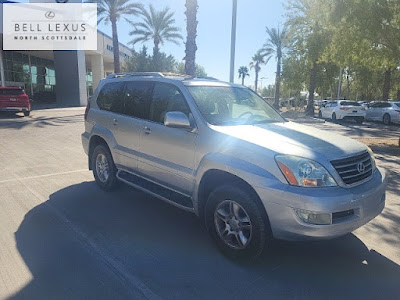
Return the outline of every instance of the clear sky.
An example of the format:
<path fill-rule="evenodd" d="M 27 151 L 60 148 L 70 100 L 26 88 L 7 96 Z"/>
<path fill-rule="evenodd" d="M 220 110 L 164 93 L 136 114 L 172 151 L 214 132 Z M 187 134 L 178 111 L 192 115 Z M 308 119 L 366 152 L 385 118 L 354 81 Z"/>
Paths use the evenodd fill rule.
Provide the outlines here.
<path fill-rule="evenodd" d="M 198 33 L 197 42 L 198 48 L 196 62 L 204 67 L 209 75 L 225 81 L 229 81 L 231 23 L 232 19 L 232 0 L 198 0 L 199 4 L 198 19 Z M 240 66 L 248 66 L 252 56 L 262 47 L 266 40 L 266 26 L 273 27 L 282 26 L 284 20 L 283 16 L 284 12 L 283 4 L 285 0 L 238 0 L 236 48 L 235 71 L 235 81 L 239 82 L 237 70 Z M 181 33 L 186 39 L 185 6 L 185 0 L 143 0 L 139 1 L 145 5 L 152 3 L 156 8 L 161 9 L 167 6 L 174 12 L 177 26 L 181 28 Z M 275 59 L 271 59 L 267 65 L 263 66 L 259 77 L 264 79 L 258 84 L 263 86 L 274 83 L 276 63 Z M 169 42 L 161 47 L 162 51 L 173 55 L 178 61 L 183 59 L 185 47 L 183 43 L 179 46 Z M 132 39 L 129 34 L 131 26 L 124 21 L 118 23 L 119 38 L 120 42 L 126 44 Z M 99 29 L 111 36 L 111 25 L 100 24 Z M 246 78 L 245 84 L 254 86 L 254 70 L 250 70 L 250 77 Z M 143 44 L 135 44 L 135 50 L 141 48 Z M 153 47 L 152 43 L 147 43 L 150 52 Z"/>

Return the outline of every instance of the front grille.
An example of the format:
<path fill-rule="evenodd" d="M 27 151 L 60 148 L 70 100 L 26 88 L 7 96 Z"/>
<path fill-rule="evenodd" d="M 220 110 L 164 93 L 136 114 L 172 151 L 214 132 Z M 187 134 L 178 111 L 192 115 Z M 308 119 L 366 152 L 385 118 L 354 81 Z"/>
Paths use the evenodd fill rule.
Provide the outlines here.
<path fill-rule="evenodd" d="M 344 183 L 349 185 L 357 183 L 362 181 L 372 176 L 372 163 L 370 155 L 368 152 L 361 153 L 363 154 L 343 159 L 331 161 L 331 163 L 338 173 L 342 179 Z M 360 172 L 359 164 L 364 164 L 364 170 Z"/>

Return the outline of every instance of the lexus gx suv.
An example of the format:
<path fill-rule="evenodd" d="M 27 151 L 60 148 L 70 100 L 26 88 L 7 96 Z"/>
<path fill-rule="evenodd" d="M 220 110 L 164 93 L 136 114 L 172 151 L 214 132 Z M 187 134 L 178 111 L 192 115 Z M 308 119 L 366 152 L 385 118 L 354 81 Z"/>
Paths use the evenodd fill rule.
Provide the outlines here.
<path fill-rule="evenodd" d="M 199 79 L 170 74 L 152 73 L 125 73 L 110 75 L 101 81 L 86 109 L 85 116 L 85 131 L 82 135 L 83 147 L 88 156 L 88 166 L 93 172 L 96 183 L 107 192 L 117 187 L 119 182 L 123 182 L 180 208 L 197 214 L 222 252 L 233 259 L 256 257 L 271 245 L 273 238 L 291 240 L 328 239 L 347 234 L 370 221 L 382 212 L 385 204 L 386 177 L 384 171 L 375 164 L 374 154 L 366 145 L 348 138 L 288 121 L 253 91 L 243 86 L 222 82 L 211 78 Z"/>

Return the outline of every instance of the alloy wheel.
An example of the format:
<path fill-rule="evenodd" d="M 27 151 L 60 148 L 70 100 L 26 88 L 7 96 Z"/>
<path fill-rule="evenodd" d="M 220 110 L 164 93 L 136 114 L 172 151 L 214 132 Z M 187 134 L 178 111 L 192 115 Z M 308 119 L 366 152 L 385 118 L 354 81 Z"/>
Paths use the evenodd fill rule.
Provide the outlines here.
<path fill-rule="evenodd" d="M 96 170 L 99 180 L 104 183 L 108 180 L 110 171 L 109 169 L 109 165 L 106 156 L 103 154 L 101 153 L 97 155 L 96 160 Z"/>
<path fill-rule="evenodd" d="M 252 235 L 252 226 L 251 221 L 248 214 L 243 207 L 236 202 L 231 200 L 224 200 L 219 204 L 215 210 L 214 215 L 214 221 L 216 230 L 219 236 L 224 243 L 230 247 L 236 249 L 244 249 L 250 243 Z"/>

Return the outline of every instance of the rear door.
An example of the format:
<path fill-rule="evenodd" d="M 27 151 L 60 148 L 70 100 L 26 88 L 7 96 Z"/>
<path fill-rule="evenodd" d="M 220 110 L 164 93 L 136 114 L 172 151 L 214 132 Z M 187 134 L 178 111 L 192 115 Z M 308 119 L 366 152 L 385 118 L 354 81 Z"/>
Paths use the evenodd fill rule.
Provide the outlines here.
<path fill-rule="evenodd" d="M 112 149 L 111 149 L 114 161 L 118 166 L 121 162 L 122 154 L 121 147 L 118 145 L 119 141 L 118 121 L 123 111 L 124 107 L 123 101 L 124 91 L 124 82 L 109 82 L 104 85 L 101 90 L 96 100 L 97 105 L 100 109 L 96 113 L 96 124 L 99 126 L 109 130 L 111 132 L 117 143 L 114 147 L 110 142 L 109 145 Z"/>
<path fill-rule="evenodd" d="M 184 113 L 191 119 L 191 111 L 181 91 L 174 85 L 166 83 L 156 82 L 154 88 L 149 113 L 149 118 L 143 122 L 140 146 L 140 154 L 138 162 L 139 172 L 144 176 L 151 180 L 185 194 L 190 194 L 194 186 L 194 170 L 195 147 L 197 134 L 191 130 L 180 128 L 172 128 L 164 125 L 164 118 L 166 113 L 170 111 L 179 111 Z"/>
<path fill-rule="evenodd" d="M 137 164 L 140 148 L 140 141 L 144 119 L 147 118 L 150 103 L 150 99 L 153 86 L 153 82 L 131 81 L 126 81 L 125 84 L 123 98 L 123 106 L 121 114 L 115 117 L 114 126 L 119 129 L 116 138 L 121 156 L 121 160 L 122 168 L 132 171 L 137 171 Z"/>

